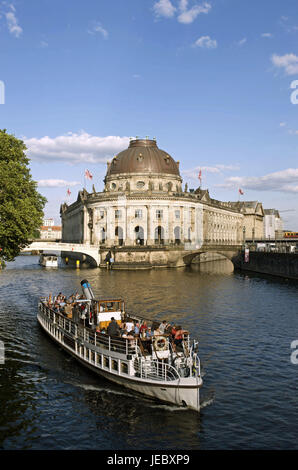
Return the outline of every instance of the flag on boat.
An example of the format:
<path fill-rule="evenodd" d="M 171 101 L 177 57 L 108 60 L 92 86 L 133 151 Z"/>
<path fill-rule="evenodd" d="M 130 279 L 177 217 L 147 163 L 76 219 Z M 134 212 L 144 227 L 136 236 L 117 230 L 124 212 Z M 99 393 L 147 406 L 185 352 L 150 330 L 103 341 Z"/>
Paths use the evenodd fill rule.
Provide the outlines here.
<path fill-rule="evenodd" d="M 245 193 L 243 192 L 242 189 L 239 188 L 239 194 L 242 195 Z"/>
<path fill-rule="evenodd" d="M 68 187 L 67 194 L 69 197 L 71 193 L 71 192 L 69 188 Z"/>
<path fill-rule="evenodd" d="M 85 171 L 85 178 L 87 178 L 87 179 L 91 180 L 93 177 L 89 170 L 87 168 Z"/>

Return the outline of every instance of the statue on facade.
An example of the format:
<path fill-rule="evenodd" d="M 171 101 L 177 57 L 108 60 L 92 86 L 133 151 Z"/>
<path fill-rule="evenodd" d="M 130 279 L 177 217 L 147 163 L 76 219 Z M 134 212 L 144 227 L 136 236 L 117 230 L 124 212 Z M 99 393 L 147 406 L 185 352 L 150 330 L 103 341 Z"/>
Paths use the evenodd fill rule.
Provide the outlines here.
<path fill-rule="evenodd" d="M 186 182 L 184 192 L 187 192 L 188 190 L 188 185 Z"/>

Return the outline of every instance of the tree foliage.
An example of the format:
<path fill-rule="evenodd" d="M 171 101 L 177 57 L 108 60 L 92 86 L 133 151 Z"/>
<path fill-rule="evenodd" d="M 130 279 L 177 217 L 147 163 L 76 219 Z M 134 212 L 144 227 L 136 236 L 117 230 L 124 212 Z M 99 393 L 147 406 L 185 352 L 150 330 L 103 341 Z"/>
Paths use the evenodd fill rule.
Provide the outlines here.
<path fill-rule="evenodd" d="M 46 200 L 37 190 L 37 183 L 33 181 L 28 167 L 29 161 L 25 153 L 26 149 L 24 142 L 9 134 L 4 130 L 0 130 L 0 250 L 0 261 L 11 261 L 20 253 L 21 249 L 27 246 L 34 233 L 42 225 L 43 211 Z"/>

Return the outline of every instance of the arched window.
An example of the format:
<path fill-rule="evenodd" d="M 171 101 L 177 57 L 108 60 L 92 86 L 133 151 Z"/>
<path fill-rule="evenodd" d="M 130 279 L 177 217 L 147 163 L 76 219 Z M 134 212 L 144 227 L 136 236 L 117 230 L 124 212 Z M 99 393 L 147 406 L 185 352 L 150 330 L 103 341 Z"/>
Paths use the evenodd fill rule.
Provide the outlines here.
<path fill-rule="evenodd" d="M 157 226 L 155 229 L 154 240 L 155 238 L 155 244 L 164 244 L 164 230 L 162 226 Z"/>
<path fill-rule="evenodd" d="M 178 246 L 181 242 L 181 230 L 179 226 L 176 226 L 174 230 L 174 234 L 175 244 L 178 244 Z"/>
<path fill-rule="evenodd" d="M 102 229 L 101 227 L 100 236 L 100 243 L 104 244 L 106 241 L 106 232 L 104 226 Z"/>
<path fill-rule="evenodd" d="M 136 226 L 134 230 L 135 236 L 135 243 L 138 245 L 144 245 L 144 232 L 143 227 L 139 226 Z"/>
<path fill-rule="evenodd" d="M 116 244 L 118 244 L 120 246 L 124 245 L 123 244 L 123 229 L 119 226 L 118 225 L 115 229 L 115 237 L 116 241 L 115 239 Z"/>

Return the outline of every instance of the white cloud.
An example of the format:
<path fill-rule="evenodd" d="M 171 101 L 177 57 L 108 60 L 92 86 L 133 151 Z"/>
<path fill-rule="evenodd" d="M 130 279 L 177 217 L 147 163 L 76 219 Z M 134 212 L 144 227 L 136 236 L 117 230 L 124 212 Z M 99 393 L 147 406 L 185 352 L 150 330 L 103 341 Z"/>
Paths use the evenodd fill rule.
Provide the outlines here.
<path fill-rule="evenodd" d="M 188 10 L 187 11 L 187 6 L 188 2 L 184 0 L 181 0 L 180 5 L 180 11 L 182 11 L 178 17 L 179 18 L 177 18 L 180 23 L 188 24 L 193 22 L 197 17 L 199 15 L 203 13 L 208 14 L 211 8 L 211 6 L 209 3 L 205 2 L 203 4 L 194 6 Z"/>
<path fill-rule="evenodd" d="M 244 38 L 240 40 L 240 42 L 239 40 L 237 44 L 240 46 L 241 46 L 247 42 L 247 38 Z"/>
<path fill-rule="evenodd" d="M 176 9 L 170 0 L 160 0 L 153 5 L 153 9 L 157 17 L 163 17 L 170 18 L 174 16 Z"/>
<path fill-rule="evenodd" d="M 173 18 L 177 14 L 177 21 L 184 24 L 190 24 L 196 19 L 198 15 L 203 14 L 209 13 L 211 6 L 208 2 L 204 2 L 199 5 L 195 5 L 188 9 L 189 0 L 179 0 L 177 7 L 174 5 L 173 0 L 160 0 L 155 2 L 153 6 L 154 13 L 158 17 Z"/>
<path fill-rule="evenodd" d="M 195 41 L 194 46 L 195 47 L 199 47 L 203 48 L 212 49 L 217 47 L 217 41 L 212 39 L 208 36 L 203 36 L 201 37 Z"/>
<path fill-rule="evenodd" d="M 52 138 L 45 136 L 41 138 L 25 138 L 23 139 L 28 149 L 27 153 L 29 158 L 33 160 L 50 162 L 57 161 L 72 163 L 88 162 L 95 163 L 104 163 L 118 153 L 128 147 L 129 141 L 129 137 L 109 136 L 103 137 L 93 136 L 83 131 L 80 133 L 70 133 Z"/>
<path fill-rule="evenodd" d="M 282 56 L 276 55 L 278 54 L 273 54 L 271 58 L 273 65 L 279 68 L 283 68 L 286 74 L 289 75 L 293 75 L 298 73 L 298 56 L 292 53 L 288 54 L 286 54 Z"/>
<path fill-rule="evenodd" d="M 10 33 L 11 34 L 17 38 L 19 38 L 21 35 L 23 31 L 22 27 L 18 24 L 18 19 L 17 19 L 15 14 L 16 10 L 13 4 L 10 4 L 9 7 L 10 11 L 5 11 L 4 15 L 6 19 L 8 29 Z"/>
<path fill-rule="evenodd" d="M 279 126 L 280 124 L 280 127 L 285 127 L 286 125 L 286 123 L 284 122 L 280 122 Z"/>
<path fill-rule="evenodd" d="M 273 36 L 272 33 L 263 33 L 262 32 L 261 37 L 267 38 L 271 38 Z"/>
<path fill-rule="evenodd" d="M 95 22 L 91 28 L 92 29 L 88 29 L 87 33 L 88 31 L 89 34 L 94 35 L 98 33 L 102 35 L 104 39 L 107 39 L 108 37 L 108 31 L 102 27 L 102 26 L 99 22 Z"/>
<path fill-rule="evenodd" d="M 73 181 L 68 181 L 60 179 L 48 179 L 44 180 L 39 180 L 38 182 L 38 186 L 41 187 L 55 188 L 60 187 L 70 187 L 79 185 L 83 184 L 81 182 Z"/>
<path fill-rule="evenodd" d="M 239 170 L 239 166 L 235 165 L 230 165 L 218 164 L 214 166 L 198 166 L 194 168 L 186 170 L 182 170 L 181 173 L 186 177 L 193 180 L 198 180 L 198 176 L 200 169 L 202 172 L 202 180 L 203 178 L 205 173 L 218 174 L 222 173 L 224 171 L 232 171 Z"/>
<path fill-rule="evenodd" d="M 284 170 L 272 173 L 259 177 L 230 177 L 226 179 L 225 183 L 217 185 L 217 186 L 222 188 L 231 189 L 239 187 L 251 190 L 266 191 L 277 191 L 289 193 L 298 193 L 298 168 L 290 168 Z"/>

